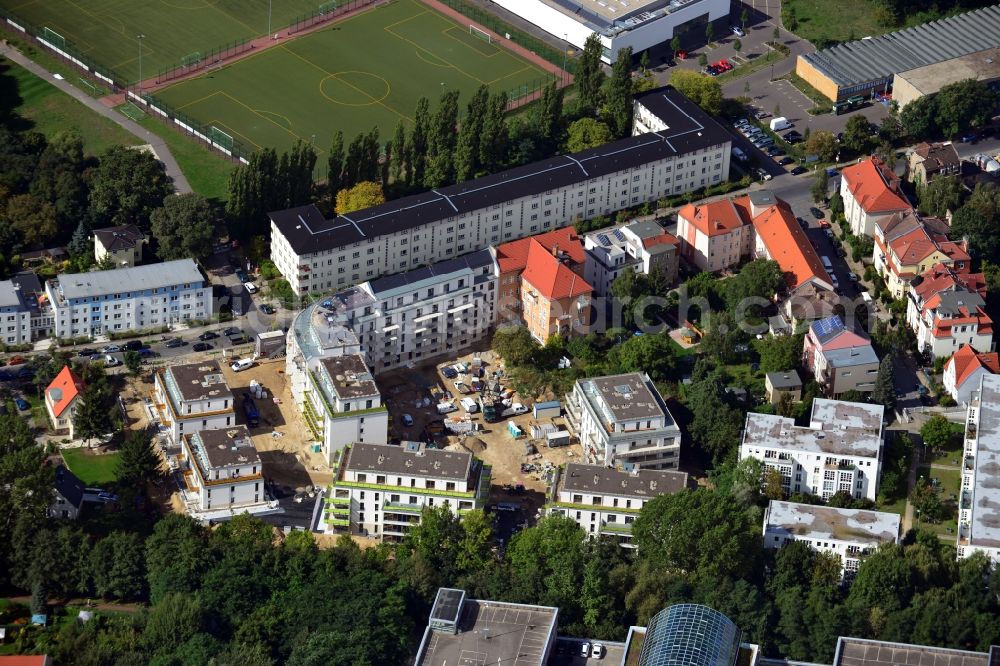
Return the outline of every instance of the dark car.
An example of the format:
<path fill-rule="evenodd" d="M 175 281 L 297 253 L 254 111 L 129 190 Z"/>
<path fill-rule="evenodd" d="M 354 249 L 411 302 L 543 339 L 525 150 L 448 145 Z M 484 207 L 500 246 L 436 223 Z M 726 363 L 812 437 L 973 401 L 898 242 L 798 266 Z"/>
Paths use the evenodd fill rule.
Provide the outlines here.
<path fill-rule="evenodd" d="M 788 156 L 786 156 L 781 158 L 781 159 L 777 161 L 779 165 L 786 166 L 794 163 L 794 159 Z"/>
<path fill-rule="evenodd" d="M 783 135 L 784 140 L 790 143 L 796 143 L 801 141 L 803 137 L 797 130 L 793 130 Z"/>
<path fill-rule="evenodd" d="M 198 336 L 198 340 L 205 341 L 215 339 L 219 337 L 218 333 L 211 331 L 207 331 Z"/>
<path fill-rule="evenodd" d="M 237 327 L 228 327 L 223 331 L 223 335 L 229 337 L 235 335 L 242 335 L 242 330 Z"/>
<path fill-rule="evenodd" d="M 176 348 L 188 345 L 188 342 L 182 339 L 178 338 L 174 338 L 170 340 L 164 345 L 168 348 Z"/>
<path fill-rule="evenodd" d="M 783 155 L 785 153 L 778 147 L 773 145 L 767 148 L 766 152 L 769 156 L 777 158 Z"/>
<path fill-rule="evenodd" d="M 149 357 L 155 357 L 159 354 L 153 350 L 149 348 L 144 348 L 139 350 L 138 349 L 139 356 L 144 358 Z"/>
<path fill-rule="evenodd" d="M 196 352 L 208 351 L 214 347 L 211 344 L 206 342 L 199 342 L 192 345 L 192 350 Z"/>
<path fill-rule="evenodd" d="M 229 339 L 231 344 L 234 345 L 247 344 L 251 342 L 250 337 L 245 335 L 239 335 L 237 336 L 231 336 Z"/>
<path fill-rule="evenodd" d="M 268 315 L 272 315 L 276 312 L 275 308 L 270 305 L 265 303 L 259 305 L 259 310 L 264 314 Z"/>
<path fill-rule="evenodd" d="M 16 406 L 18 410 L 23 411 L 27 411 L 30 407 L 29 403 L 22 398 L 18 397 L 14 399 L 14 401 Z"/>
<path fill-rule="evenodd" d="M 88 357 L 92 356 L 98 352 L 94 349 L 86 348 L 78 351 L 77 355 L 80 357 Z"/>
<path fill-rule="evenodd" d="M 811 207 L 810 212 L 817 220 L 825 218 L 825 213 L 821 210 L 815 207 Z"/>
<path fill-rule="evenodd" d="M 456 378 L 458 375 L 457 371 L 453 367 L 447 366 L 441 369 L 442 374 L 445 378 L 452 379 Z"/>
<path fill-rule="evenodd" d="M 801 217 L 796 217 L 796 219 L 799 224 L 802 228 L 807 229 L 809 225 L 808 226 L 808 221 Z"/>
<path fill-rule="evenodd" d="M 246 283 L 250 281 L 250 277 L 242 270 L 238 270 L 234 272 L 238 278 L 242 283 Z"/>
<path fill-rule="evenodd" d="M 807 172 L 806 168 L 802 166 L 798 166 L 794 168 L 789 172 L 793 175 L 799 175 Z"/>
<path fill-rule="evenodd" d="M 143 348 L 143 342 L 140 340 L 130 340 L 122 345 L 122 351 L 137 351 Z"/>

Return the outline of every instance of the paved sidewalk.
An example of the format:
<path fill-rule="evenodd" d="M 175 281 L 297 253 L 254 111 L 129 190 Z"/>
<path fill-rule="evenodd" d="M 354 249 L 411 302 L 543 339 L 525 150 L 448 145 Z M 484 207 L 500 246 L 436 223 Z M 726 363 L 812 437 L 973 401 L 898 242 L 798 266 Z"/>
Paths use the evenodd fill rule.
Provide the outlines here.
<path fill-rule="evenodd" d="M 172 179 L 175 191 L 180 194 L 189 193 L 193 191 L 189 183 L 163 139 L 95 99 L 64 80 L 55 78 L 52 74 L 10 46 L 0 45 L 0 54 L 8 58 L 82 103 L 93 111 L 109 119 L 144 142 L 150 144 L 164 165 L 167 175 Z"/>

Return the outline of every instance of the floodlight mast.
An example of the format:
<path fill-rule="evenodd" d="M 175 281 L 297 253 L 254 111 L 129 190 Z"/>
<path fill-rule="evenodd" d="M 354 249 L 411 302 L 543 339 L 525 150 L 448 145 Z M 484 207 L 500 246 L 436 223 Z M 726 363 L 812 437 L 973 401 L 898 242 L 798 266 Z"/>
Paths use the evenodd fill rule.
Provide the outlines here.
<path fill-rule="evenodd" d="M 137 86 L 137 92 L 141 98 L 142 72 L 142 41 L 145 37 L 144 33 L 139 33 L 137 36 L 139 47 L 139 74 Z"/>

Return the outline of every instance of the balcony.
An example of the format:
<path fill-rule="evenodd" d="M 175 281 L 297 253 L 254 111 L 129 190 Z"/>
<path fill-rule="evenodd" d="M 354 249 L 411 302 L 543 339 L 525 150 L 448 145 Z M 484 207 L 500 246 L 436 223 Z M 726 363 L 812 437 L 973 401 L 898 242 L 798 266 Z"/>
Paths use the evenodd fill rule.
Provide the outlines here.
<path fill-rule="evenodd" d="M 385 512 L 397 512 L 410 513 L 418 515 L 422 514 L 423 505 L 406 503 L 395 503 L 390 502 L 383 504 L 382 509 Z"/>
<path fill-rule="evenodd" d="M 973 471 L 975 468 L 975 456 L 966 456 L 964 459 L 963 469 L 967 471 Z"/>
<path fill-rule="evenodd" d="M 971 509 L 972 501 L 972 493 L 967 490 L 963 490 L 961 494 L 960 508 L 963 510 Z"/>
<path fill-rule="evenodd" d="M 606 522 L 601 524 L 600 533 L 626 534 L 632 534 L 632 523 L 612 523 Z"/>

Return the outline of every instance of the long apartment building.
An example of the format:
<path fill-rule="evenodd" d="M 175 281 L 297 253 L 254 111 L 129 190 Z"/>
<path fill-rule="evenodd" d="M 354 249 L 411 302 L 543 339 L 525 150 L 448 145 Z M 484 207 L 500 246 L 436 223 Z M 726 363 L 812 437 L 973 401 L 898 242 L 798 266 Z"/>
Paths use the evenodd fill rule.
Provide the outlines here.
<path fill-rule="evenodd" d="M 484 506 L 489 493 L 490 469 L 470 453 L 426 448 L 422 442 L 404 442 L 401 446 L 389 445 L 355 444 L 349 447 L 339 463 L 324 510 L 324 522 L 328 532 L 346 531 L 387 541 L 400 541 L 412 526 L 420 523 L 423 508 L 445 506 L 458 515 Z"/>
<path fill-rule="evenodd" d="M 585 461 L 592 464 L 612 466 L 630 463 L 644 469 L 677 469 L 679 462 L 681 431 L 649 376 L 644 373 L 627 374 L 577 380 L 565 403 L 567 419 L 580 440 Z"/>
<path fill-rule="evenodd" d="M 269 503 L 264 488 L 263 463 L 246 427 L 237 426 L 232 428 L 202 431 L 184 435 L 182 439 L 181 471 L 184 482 L 183 496 L 190 511 L 195 514 L 220 511 L 237 512 L 252 512 L 267 507 Z"/>
<path fill-rule="evenodd" d="M 776 470 L 781 476 L 784 494 L 809 493 L 827 500 L 838 492 L 848 493 L 852 498 L 875 500 L 883 455 L 883 405 L 816 398 L 813 403 L 809 426 L 796 426 L 794 419 L 770 414 L 748 413 L 740 450 L 740 459 L 753 458 L 761 461 L 768 470 Z"/>
<path fill-rule="evenodd" d="M 0 281 L 0 344 L 12 346 L 28 344 L 36 340 L 47 336 L 52 332 L 53 324 L 52 310 L 49 306 L 47 297 L 38 278 L 33 272 L 25 271 L 13 275 L 10 280 Z"/>
<path fill-rule="evenodd" d="M 61 274 L 46 283 L 46 292 L 54 318 L 54 332 L 57 338 L 89 337 L 111 333 L 145 329 L 210 318 L 213 313 L 212 288 L 192 258 L 150 265 L 76 274 Z"/>
<path fill-rule="evenodd" d="M 403 272 L 619 210 L 719 183 L 728 178 L 731 143 L 729 132 L 688 99 L 669 86 L 645 93 L 636 99 L 636 105 L 659 114 L 659 129 L 576 153 L 561 155 L 503 172 L 417 194 L 327 220 L 314 205 L 271 212 L 271 258 L 296 294 L 331 292 L 385 275 Z"/>
<path fill-rule="evenodd" d="M 617 539 L 623 547 L 634 548 L 631 531 L 635 518 L 646 503 L 659 496 L 683 491 L 687 487 L 688 474 L 679 471 L 642 469 L 630 464 L 624 470 L 610 469 L 601 465 L 591 465 L 569 462 L 564 468 L 557 471 L 549 492 L 548 513 L 562 515 L 573 519 L 592 537 L 607 535 Z"/>
<path fill-rule="evenodd" d="M 1000 563 L 1000 492 L 997 482 L 997 471 L 1000 467 L 1000 376 L 990 374 L 982 376 L 978 398 L 973 397 L 968 408 L 964 444 L 957 544 L 957 557 L 964 558 L 978 552 L 984 553 L 994 561 Z"/>
<path fill-rule="evenodd" d="M 232 427 L 236 425 L 235 398 L 227 383 L 216 360 L 188 364 L 168 366 L 155 372 L 153 396 L 154 408 L 161 425 L 165 427 L 170 440 L 176 445 L 180 444 L 182 436 L 200 431 Z"/>
<path fill-rule="evenodd" d="M 771 500 L 765 513 L 763 532 L 765 549 L 778 549 L 792 541 L 802 542 L 819 552 L 836 554 L 840 559 L 842 576 L 846 579 L 853 577 L 865 556 L 884 543 L 899 543 L 901 520 L 900 514 L 866 510 L 850 509 Z"/>

